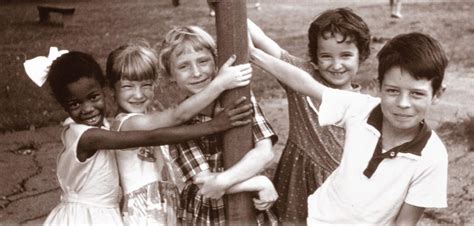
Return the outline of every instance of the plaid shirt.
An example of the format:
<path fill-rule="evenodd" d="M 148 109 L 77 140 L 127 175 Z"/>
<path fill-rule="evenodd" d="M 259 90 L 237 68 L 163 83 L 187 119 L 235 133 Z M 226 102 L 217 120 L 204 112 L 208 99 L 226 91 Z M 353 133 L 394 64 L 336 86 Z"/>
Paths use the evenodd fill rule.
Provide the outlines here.
<path fill-rule="evenodd" d="M 222 134 L 213 134 L 171 146 L 171 157 L 173 162 L 177 168 L 185 184 L 180 196 L 180 207 L 178 211 L 178 217 L 182 220 L 183 224 L 214 225 L 225 225 L 224 204 L 223 199 L 211 199 L 203 197 L 197 194 L 199 187 L 193 184 L 192 177 L 205 170 L 209 170 L 212 172 L 221 172 L 224 170 L 223 165 L 223 159 L 222 155 L 223 151 Z M 274 144 L 278 139 L 271 126 L 266 120 L 253 95 L 251 95 L 251 101 L 254 110 L 252 131 L 254 144 L 261 140 L 270 138 Z M 195 124 L 205 122 L 211 120 L 211 117 L 203 115 L 198 115 L 191 120 L 190 124 Z"/>

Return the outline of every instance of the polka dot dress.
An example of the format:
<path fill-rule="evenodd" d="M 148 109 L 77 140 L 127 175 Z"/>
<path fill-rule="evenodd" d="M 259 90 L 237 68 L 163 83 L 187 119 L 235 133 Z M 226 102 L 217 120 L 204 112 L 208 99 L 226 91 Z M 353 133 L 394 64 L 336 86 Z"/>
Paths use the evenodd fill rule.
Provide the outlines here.
<path fill-rule="evenodd" d="M 289 133 L 287 143 L 284 149 L 274 176 L 274 183 L 278 193 L 279 197 L 274 206 L 274 210 L 278 217 L 280 222 L 286 225 L 305 225 L 307 216 L 307 197 L 317 189 L 338 165 L 342 154 L 344 137 L 344 130 L 338 127 L 332 126 L 321 127 L 318 122 L 318 115 L 311 107 L 307 100 L 307 97 L 300 94 L 282 84 L 287 94 L 289 114 Z M 316 80 L 321 80 L 318 72 L 314 70 L 310 63 L 301 60 L 286 53 L 282 53 L 282 59 L 301 68 L 314 76 Z M 312 100 L 313 104 L 317 106 L 320 104 Z"/>

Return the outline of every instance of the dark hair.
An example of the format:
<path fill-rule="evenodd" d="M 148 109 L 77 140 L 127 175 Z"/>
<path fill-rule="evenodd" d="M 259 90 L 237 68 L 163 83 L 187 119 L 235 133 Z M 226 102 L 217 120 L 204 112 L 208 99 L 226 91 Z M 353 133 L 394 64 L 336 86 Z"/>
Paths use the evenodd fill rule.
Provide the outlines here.
<path fill-rule="evenodd" d="M 158 74 L 158 59 L 155 50 L 149 46 L 148 42 L 144 40 L 137 40 L 121 46 L 111 52 L 107 58 L 106 69 L 106 76 L 111 86 L 122 79 L 134 81 L 151 80 L 156 81 Z"/>
<path fill-rule="evenodd" d="M 102 87 L 105 86 L 105 78 L 99 64 L 95 60 L 91 55 L 84 53 L 76 51 L 72 51 L 65 54 L 54 60 L 49 70 L 48 75 L 48 81 L 50 88 L 51 86 L 53 96 L 59 103 L 63 103 L 68 94 L 67 85 L 71 83 L 75 82 L 84 77 L 96 79 Z"/>
<path fill-rule="evenodd" d="M 433 38 L 425 34 L 414 32 L 413 33 L 403 34 L 396 36 L 384 45 L 377 55 L 379 63 L 378 70 L 378 77 L 380 84 L 382 83 L 385 73 L 394 66 L 398 66 L 402 69 L 407 71 L 416 79 L 426 79 L 432 81 L 433 95 L 440 89 L 444 77 L 444 73 L 448 63 L 448 61 L 444 51 L 440 43 Z"/>
<path fill-rule="evenodd" d="M 354 42 L 359 51 L 359 59 L 361 63 L 366 60 L 370 54 L 370 31 L 366 23 L 356 14 L 349 8 L 338 8 L 325 11 L 314 20 L 309 27 L 308 34 L 309 44 L 308 42 L 309 55 L 313 63 L 317 63 L 318 39 L 320 37 L 326 38 L 334 37 L 335 34 L 339 34 L 343 36 L 343 39 L 339 42 L 343 44 L 346 40 Z M 329 36 L 325 35 L 329 33 Z"/>

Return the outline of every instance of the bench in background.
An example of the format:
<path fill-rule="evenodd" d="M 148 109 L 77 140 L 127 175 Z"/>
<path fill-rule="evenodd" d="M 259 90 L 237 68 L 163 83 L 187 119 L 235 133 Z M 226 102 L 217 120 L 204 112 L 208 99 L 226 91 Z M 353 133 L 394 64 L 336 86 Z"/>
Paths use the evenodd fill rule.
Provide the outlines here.
<path fill-rule="evenodd" d="M 58 21 L 60 24 L 65 25 L 67 21 L 70 21 L 75 11 L 74 7 L 61 6 L 51 5 L 38 5 L 37 7 L 39 14 L 39 22 L 42 23 L 50 23 L 50 13 L 56 13 L 62 15 L 61 19 L 63 20 Z"/>

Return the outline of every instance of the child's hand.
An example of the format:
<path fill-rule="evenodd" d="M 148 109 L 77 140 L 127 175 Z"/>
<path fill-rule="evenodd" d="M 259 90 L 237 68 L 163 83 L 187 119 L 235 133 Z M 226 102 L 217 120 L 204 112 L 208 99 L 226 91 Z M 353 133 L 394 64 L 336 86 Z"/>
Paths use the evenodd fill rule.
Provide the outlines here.
<path fill-rule="evenodd" d="M 212 81 L 219 87 L 223 87 L 225 91 L 231 89 L 238 87 L 242 87 L 250 84 L 251 79 L 252 75 L 252 69 L 250 63 L 232 66 L 236 59 L 236 55 L 232 55 L 222 66 L 219 71 L 217 77 Z"/>
<path fill-rule="evenodd" d="M 203 181 L 213 173 L 208 169 L 203 171 L 202 171 L 197 174 L 198 175 L 193 176 L 193 184 L 197 185 L 200 189 L 202 187 Z"/>
<path fill-rule="evenodd" d="M 220 198 L 224 195 L 226 190 L 229 187 L 220 180 L 218 180 L 218 173 L 211 173 L 205 177 L 200 177 L 195 179 L 194 183 L 199 184 L 200 189 L 198 193 L 198 194 L 203 196 L 207 198 L 215 199 L 219 199 Z"/>
<path fill-rule="evenodd" d="M 278 195 L 271 181 L 265 176 L 257 176 L 259 177 L 259 181 L 261 185 L 261 189 L 258 192 L 259 199 L 253 198 L 254 205 L 256 209 L 263 211 L 269 209 L 277 199 Z"/>
<path fill-rule="evenodd" d="M 219 112 L 217 114 L 212 121 L 213 125 L 217 128 L 218 131 L 223 131 L 234 127 L 246 125 L 252 122 L 251 118 L 250 118 L 253 112 L 252 104 L 251 104 L 246 101 L 246 97 L 242 97 L 237 100 L 230 106 L 225 108 Z"/>

